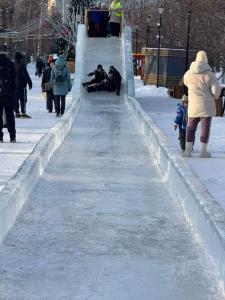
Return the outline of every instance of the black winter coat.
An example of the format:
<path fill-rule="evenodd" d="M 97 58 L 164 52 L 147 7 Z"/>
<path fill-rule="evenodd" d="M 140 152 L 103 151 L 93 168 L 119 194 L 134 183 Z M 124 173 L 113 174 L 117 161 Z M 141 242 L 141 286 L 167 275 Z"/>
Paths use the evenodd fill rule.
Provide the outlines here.
<path fill-rule="evenodd" d="M 88 76 L 93 76 L 94 74 L 95 78 L 96 83 L 97 82 L 101 82 L 108 77 L 107 76 L 107 75 L 105 71 L 104 70 L 100 71 L 99 71 L 96 69 L 95 71 L 88 74 Z"/>
<path fill-rule="evenodd" d="M 6 57 L 2 56 L 0 60 L 0 73 L 2 69 L 6 67 L 9 71 L 10 75 L 10 87 L 4 96 L 0 96 L 0 105 L 4 107 L 12 107 L 14 108 L 16 103 L 15 90 L 15 66 L 13 62 L 5 56 Z"/>
<path fill-rule="evenodd" d="M 51 67 L 48 67 L 48 68 L 44 70 L 42 78 L 42 85 L 41 83 L 42 88 L 42 92 L 45 92 L 45 85 L 46 83 L 50 83 L 51 75 L 51 71 L 52 71 Z"/>
<path fill-rule="evenodd" d="M 15 80 L 16 85 L 16 89 L 26 88 L 27 84 L 28 84 L 31 89 L 32 87 L 32 82 L 29 75 L 25 65 L 22 61 L 17 61 L 16 59 L 15 63 L 16 77 L 16 82 Z"/>
<path fill-rule="evenodd" d="M 112 78 L 108 78 L 103 82 L 102 87 L 103 85 L 103 90 L 105 90 L 111 92 L 116 90 L 116 84 L 114 79 Z"/>
<path fill-rule="evenodd" d="M 43 67 L 44 69 L 44 64 L 42 60 L 40 59 L 38 59 L 36 63 L 36 68 L 40 74 L 41 72 L 42 74 Z"/>
<path fill-rule="evenodd" d="M 114 80 L 119 83 L 121 82 L 122 78 L 119 72 L 120 71 L 118 71 L 115 69 L 112 70 Z"/>

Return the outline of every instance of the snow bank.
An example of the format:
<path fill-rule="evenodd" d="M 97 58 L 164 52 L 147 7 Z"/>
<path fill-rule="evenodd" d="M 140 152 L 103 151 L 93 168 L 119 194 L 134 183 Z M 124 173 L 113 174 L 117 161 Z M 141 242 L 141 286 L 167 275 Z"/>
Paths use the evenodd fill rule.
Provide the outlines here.
<path fill-rule="evenodd" d="M 225 213 L 217 202 L 216 203 L 205 187 L 201 182 L 199 178 L 188 165 L 187 161 L 182 158 L 171 144 L 168 138 L 143 110 L 137 101 L 129 96 L 128 101 L 129 106 L 139 121 L 143 133 L 149 146 L 150 151 L 154 152 L 158 164 L 171 192 L 179 202 L 187 219 L 193 227 L 203 242 L 208 252 L 213 258 L 216 264 L 221 281 L 224 289 L 225 281 Z"/>
<path fill-rule="evenodd" d="M 156 86 L 150 85 L 143 86 L 142 80 L 141 82 L 140 80 L 135 82 L 135 95 L 139 94 L 138 95 L 139 97 L 148 98 L 151 94 L 151 97 L 168 97 L 167 88 L 161 87 L 157 88 Z"/>

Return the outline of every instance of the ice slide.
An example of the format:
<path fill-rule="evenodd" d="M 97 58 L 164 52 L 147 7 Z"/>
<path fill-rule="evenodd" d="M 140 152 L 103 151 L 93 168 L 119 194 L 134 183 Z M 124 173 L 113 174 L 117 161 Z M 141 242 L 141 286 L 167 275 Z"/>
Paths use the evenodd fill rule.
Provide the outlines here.
<path fill-rule="evenodd" d="M 83 53 L 78 53 L 81 65 L 77 62 L 75 92 L 79 94 L 80 88 L 79 82 L 85 78 L 85 74 L 95 68 L 98 63 L 102 63 L 106 70 L 111 63 L 119 69 L 124 77 L 122 92 L 120 97 L 105 92 L 88 94 L 82 90 L 81 95 L 81 108 L 69 134 L 52 158 L 30 196 L 15 224 L 0 246 L 0 299 L 17 299 L 30 300 L 34 299 L 125 300 L 216 300 L 223 299 L 215 272 L 215 267 L 187 224 L 180 207 L 168 192 L 162 176 L 155 163 L 155 159 L 149 150 L 134 116 L 130 111 L 125 101 L 128 93 L 132 93 L 132 78 L 128 77 L 124 43 L 124 39 L 88 39 L 83 32 L 79 36 Z"/>

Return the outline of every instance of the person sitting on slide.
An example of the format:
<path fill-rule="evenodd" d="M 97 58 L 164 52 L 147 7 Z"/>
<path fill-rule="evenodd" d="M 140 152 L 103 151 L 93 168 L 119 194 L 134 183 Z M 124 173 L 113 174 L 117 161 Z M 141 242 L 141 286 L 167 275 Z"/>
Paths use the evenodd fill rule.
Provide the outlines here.
<path fill-rule="evenodd" d="M 107 78 L 100 83 L 91 84 L 93 85 L 87 87 L 87 91 L 90 92 L 105 91 L 112 92 L 116 91 L 117 87 L 116 83 L 114 79 L 113 74 L 112 72 L 109 72 Z"/>
<path fill-rule="evenodd" d="M 83 87 L 86 87 L 90 85 L 97 84 L 101 83 L 103 80 L 107 78 L 107 75 L 103 68 L 101 64 L 100 63 L 97 67 L 97 69 L 93 72 L 92 72 L 87 75 L 88 77 L 93 76 L 95 76 L 94 79 L 93 79 L 90 81 L 82 83 Z"/>

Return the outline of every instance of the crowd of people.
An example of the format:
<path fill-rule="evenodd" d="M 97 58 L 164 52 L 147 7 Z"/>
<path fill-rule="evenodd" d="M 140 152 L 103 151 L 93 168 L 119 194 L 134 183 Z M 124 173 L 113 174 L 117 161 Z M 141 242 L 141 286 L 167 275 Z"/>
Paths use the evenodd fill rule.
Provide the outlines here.
<path fill-rule="evenodd" d="M 27 87 L 32 90 L 32 81 L 25 65 L 23 55 L 17 51 L 14 58 L 14 61 L 10 60 L 5 53 L 0 53 L 0 142 L 3 142 L 3 115 L 6 121 L 11 143 L 12 142 L 16 142 L 16 137 L 15 118 L 31 118 L 31 116 L 26 113 L 27 95 Z M 57 59 L 53 59 L 50 55 L 47 64 L 47 68 L 41 58 L 38 58 L 36 62 L 36 70 L 35 75 L 40 77 L 42 76 L 41 84 L 42 92 L 46 94 L 46 108 L 49 113 L 55 112 L 57 117 L 61 116 L 65 113 L 66 97 L 72 87 L 72 85 L 69 71 L 66 65 L 65 59 L 63 55 L 59 55 Z M 118 70 L 114 66 L 110 66 L 108 74 L 104 71 L 103 67 L 99 64 L 96 70 L 87 75 L 95 77 L 91 80 L 82 84 L 89 92 L 103 91 L 114 92 L 118 95 L 120 95 L 121 82 L 122 78 Z"/>
<path fill-rule="evenodd" d="M 0 55 L 0 143 L 3 143 L 3 127 L 7 127 L 10 137 L 10 142 L 15 143 L 16 141 L 16 137 L 15 118 L 31 118 L 31 116 L 26 113 L 27 95 L 27 86 L 32 90 L 32 82 L 23 59 L 23 55 L 17 51 L 15 55 L 14 61 L 10 60 L 3 51 Z M 37 60 L 36 66 L 36 73 L 39 77 L 42 76 L 42 91 L 46 93 L 47 97 L 46 105 L 49 112 L 52 112 L 54 106 L 57 118 L 63 115 L 65 110 L 65 104 L 66 96 L 71 89 L 72 85 L 69 72 L 63 55 L 59 55 L 57 59 L 50 58 L 47 68 L 44 67 L 44 63 L 40 65 L 40 60 Z M 8 126 L 3 126 L 5 122 Z M 41 65 L 40 69 L 37 67 Z"/>
<path fill-rule="evenodd" d="M 121 0 L 112 0 L 109 7 L 106 3 L 103 3 L 97 2 L 97 4 L 91 6 L 88 12 L 88 33 L 89 37 L 111 37 L 109 36 L 119 37 L 122 18 L 122 4 Z"/>
<path fill-rule="evenodd" d="M 192 151 L 198 124 L 201 123 L 200 146 L 200 151 L 199 156 L 204 159 L 212 156 L 207 150 L 207 145 L 209 140 L 212 118 L 216 113 L 215 99 L 219 98 L 222 89 L 215 75 L 208 64 L 207 54 L 203 51 L 199 51 L 195 61 L 191 64 L 190 69 L 184 74 L 184 83 L 188 89 L 188 95 L 183 95 L 181 102 L 178 107 L 174 124 L 174 129 L 179 128 L 179 136 L 180 144 L 184 157 L 190 157 Z M 7 126 L 10 137 L 12 143 L 16 142 L 16 137 L 15 118 L 32 118 L 26 113 L 27 93 L 27 86 L 32 90 L 32 81 L 28 72 L 21 53 L 17 52 L 15 55 L 14 62 L 9 59 L 5 53 L 0 53 L 0 142 L 3 142 L 3 112 L 7 121 Z M 42 80 L 41 84 L 42 90 L 46 95 L 46 107 L 49 113 L 53 112 L 54 108 L 57 117 L 63 116 L 65 110 L 66 96 L 72 87 L 70 76 L 65 59 L 63 55 L 59 55 L 57 59 L 49 58 L 46 69 L 37 61 L 36 67 L 38 76 L 42 76 Z M 107 91 L 116 93 L 116 95 L 120 95 L 121 82 L 122 78 L 119 72 L 114 66 L 110 67 L 107 75 L 101 64 L 99 64 L 96 70 L 86 75 L 89 77 L 94 76 L 94 78 L 89 81 L 82 83 L 83 87 L 89 92 Z"/>
<path fill-rule="evenodd" d="M 87 77 L 93 76 L 95 77 L 91 80 L 87 82 L 83 82 L 82 85 L 86 88 L 87 92 L 94 92 L 101 91 L 116 92 L 116 95 L 120 95 L 121 82 L 122 78 L 119 72 L 114 66 L 110 66 L 108 74 L 106 73 L 101 64 L 99 64 L 96 70 L 86 75 L 89 76 Z"/>

